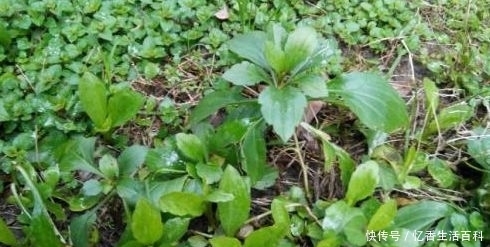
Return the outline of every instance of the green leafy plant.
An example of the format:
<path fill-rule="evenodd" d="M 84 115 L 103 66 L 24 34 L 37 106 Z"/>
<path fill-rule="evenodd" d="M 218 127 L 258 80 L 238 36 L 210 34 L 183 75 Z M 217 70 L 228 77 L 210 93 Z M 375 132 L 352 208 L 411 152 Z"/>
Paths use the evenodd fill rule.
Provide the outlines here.
<path fill-rule="evenodd" d="M 309 99 L 325 99 L 344 104 L 354 111 L 367 126 L 389 132 L 404 127 L 408 122 L 407 112 L 399 109 L 405 108 L 403 102 L 394 90 L 381 78 L 373 74 L 353 73 L 344 75 L 327 83 L 321 72 L 322 64 L 326 62 L 335 49 L 333 41 L 320 39 L 315 31 L 308 27 L 300 27 L 288 34 L 280 25 L 275 25 L 267 32 L 256 31 L 237 36 L 228 43 L 230 50 L 246 60 L 233 66 L 223 74 L 223 78 L 238 86 L 250 86 L 260 83 L 266 83 L 266 86 L 260 89 L 257 101 L 260 105 L 261 114 L 266 122 L 271 125 L 282 140 L 286 141 L 293 135 L 295 128 L 302 119 Z M 210 108 L 203 102 L 203 106 L 198 106 L 195 111 L 200 116 L 195 118 L 202 119 L 202 115 L 210 115 L 217 107 Z M 217 97 L 215 94 L 208 97 Z"/>
<path fill-rule="evenodd" d="M 144 103 L 144 99 L 142 95 L 130 89 L 115 89 L 114 92 L 110 92 L 105 84 L 98 78 L 92 74 L 88 73 L 85 73 L 79 83 L 79 90 L 80 100 L 85 111 L 94 123 L 97 131 L 105 133 L 118 126 L 122 125 L 135 116 Z"/>

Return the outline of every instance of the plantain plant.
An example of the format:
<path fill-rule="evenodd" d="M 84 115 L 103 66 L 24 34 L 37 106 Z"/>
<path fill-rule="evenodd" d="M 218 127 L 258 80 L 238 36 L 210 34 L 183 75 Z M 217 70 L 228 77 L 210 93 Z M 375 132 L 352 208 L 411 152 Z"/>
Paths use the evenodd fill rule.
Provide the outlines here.
<path fill-rule="evenodd" d="M 316 100 L 335 103 L 347 107 L 356 114 L 361 122 L 369 128 L 381 132 L 391 132 L 402 129 L 408 125 L 408 114 L 403 100 L 384 78 L 376 74 L 356 72 L 343 74 L 329 81 L 323 74 L 331 56 L 337 52 L 334 40 L 321 38 L 316 31 L 309 27 L 299 27 L 289 33 L 281 26 L 276 24 L 267 31 L 254 31 L 236 36 L 227 43 L 230 50 L 244 60 L 226 70 L 222 77 L 233 84 L 234 88 L 227 91 L 215 91 L 205 96 L 194 109 L 188 122 L 193 127 L 221 108 L 225 108 L 229 115 L 227 119 L 236 120 L 241 118 L 253 123 L 241 136 L 241 149 L 242 167 L 250 177 L 254 185 L 260 184 L 267 185 L 273 177 L 271 170 L 266 168 L 266 144 L 262 120 L 270 125 L 284 143 L 293 136 L 295 129 L 302 120 L 309 101 Z M 248 99 L 239 94 L 244 87 L 258 86 L 257 99 Z"/>

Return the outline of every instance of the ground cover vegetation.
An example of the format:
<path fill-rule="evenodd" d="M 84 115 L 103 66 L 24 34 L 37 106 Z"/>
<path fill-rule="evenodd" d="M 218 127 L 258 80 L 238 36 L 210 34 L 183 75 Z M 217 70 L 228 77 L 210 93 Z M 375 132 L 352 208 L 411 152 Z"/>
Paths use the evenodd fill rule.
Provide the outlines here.
<path fill-rule="evenodd" d="M 475 247 L 488 245 L 490 238 L 490 135 L 490 2 L 483 0 L 466 1 L 448 0 L 424 1 L 381 0 L 365 1 L 351 0 L 287 1 L 121 0 L 0 0 L 0 246 L 161 246 L 211 247 L 310 246 L 406 246 Z"/>

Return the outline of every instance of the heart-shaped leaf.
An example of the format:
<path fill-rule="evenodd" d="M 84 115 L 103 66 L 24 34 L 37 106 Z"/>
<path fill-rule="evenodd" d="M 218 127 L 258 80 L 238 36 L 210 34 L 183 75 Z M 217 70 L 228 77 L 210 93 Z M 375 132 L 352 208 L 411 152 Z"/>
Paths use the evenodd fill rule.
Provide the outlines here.
<path fill-rule="evenodd" d="M 261 111 L 266 122 L 272 125 L 274 130 L 284 142 L 287 142 L 294 132 L 295 128 L 301 120 L 304 114 L 304 110 L 307 104 L 306 98 L 298 89 L 287 86 L 281 89 L 270 86 L 263 91 L 259 95 L 258 101 L 261 105 Z"/>

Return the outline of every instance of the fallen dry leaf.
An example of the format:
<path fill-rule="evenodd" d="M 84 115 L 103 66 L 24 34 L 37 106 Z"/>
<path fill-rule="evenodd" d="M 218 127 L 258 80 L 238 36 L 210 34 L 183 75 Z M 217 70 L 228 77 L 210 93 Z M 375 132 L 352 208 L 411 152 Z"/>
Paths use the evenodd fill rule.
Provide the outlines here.
<path fill-rule="evenodd" d="M 221 20 L 227 20 L 229 17 L 229 13 L 228 8 L 225 4 L 222 9 L 221 9 L 213 15 L 218 19 Z"/>

